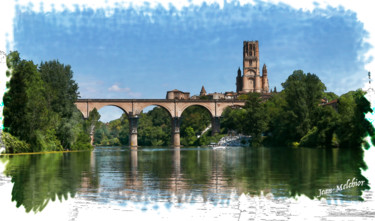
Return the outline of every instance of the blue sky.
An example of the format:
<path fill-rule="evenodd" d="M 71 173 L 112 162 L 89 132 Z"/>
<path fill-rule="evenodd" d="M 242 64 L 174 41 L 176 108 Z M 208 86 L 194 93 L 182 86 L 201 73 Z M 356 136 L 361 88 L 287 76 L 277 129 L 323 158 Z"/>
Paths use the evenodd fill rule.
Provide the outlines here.
<path fill-rule="evenodd" d="M 78 7 L 44 11 L 44 4 L 16 5 L 15 16 L 13 24 L 13 50 L 18 50 L 23 58 L 38 62 L 56 59 L 65 64 L 70 64 L 74 72 L 74 78 L 78 82 L 81 98 L 165 98 L 166 91 L 176 89 L 189 92 L 193 95 L 199 93 L 202 85 L 210 92 L 235 91 L 235 78 L 238 67 L 242 67 L 242 45 L 244 40 L 259 40 L 260 64 L 267 63 L 270 87 L 281 89 L 281 84 L 293 71 L 298 69 L 317 74 L 326 85 L 328 90 L 340 94 L 363 87 L 367 77 L 365 53 L 370 49 L 370 45 L 364 41 L 368 34 L 354 12 L 342 7 L 333 7 L 319 8 L 309 11 L 294 8 L 285 4 L 275 4 L 258 1 L 254 4 L 240 4 L 236 0 L 225 4 L 206 3 L 179 8 L 170 3 L 167 7 L 145 3 L 141 6 L 113 7 L 110 14 L 106 8 Z M 102 110 L 102 116 L 110 114 Z"/>

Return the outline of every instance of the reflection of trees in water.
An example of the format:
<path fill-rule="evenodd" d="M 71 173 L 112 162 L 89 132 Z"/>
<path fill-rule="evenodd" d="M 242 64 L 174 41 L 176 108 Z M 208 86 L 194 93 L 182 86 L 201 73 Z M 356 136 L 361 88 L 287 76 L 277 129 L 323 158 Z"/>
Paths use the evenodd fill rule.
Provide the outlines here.
<path fill-rule="evenodd" d="M 337 185 L 343 184 L 354 177 L 358 180 L 365 180 L 367 185 L 348 189 L 326 196 L 337 199 L 350 200 L 360 200 L 363 190 L 368 189 L 367 180 L 360 174 L 360 167 L 365 168 L 362 156 L 362 152 L 344 149 L 312 149 L 300 148 L 296 149 L 282 148 L 230 148 L 225 150 L 197 149 L 162 149 L 158 150 L 146 149 L 134 151 L 112 148 L 98 148 L 93 152 L 85 152 L 13 156 L 9 157 L 5 172 L 14 184 L 12 192 L 12 201 L 16 201 L 17 207 L 23 205 L 28 213 L 31 209 L 36 212 L 43 210 L 50 200 L 61 200 L 76 196 L 77 192 L 84 192 L 87 200 L 110 202 L 117 200 L 121 203 L 125 200 L 140 202 L 150 201 L 167 202 L 225 202 L 244 193 L 258 196 L 262 191 L 266 194 L 270 192 L 277 197 L 293 197 L 303 194 L 311 198 L 319 196 L 319 189 L 336 188 Z"/>
<path fill-rule="evenodd" d="M 304 148 L 293 149 L 277 148 L 255 148 L 253 149 L 243 149 L 243 153 L 239 153 L 244 155 L 243 161 L 235 161 L 236 157 L 229 158 L 225 166 L 226 174 L 230 174 L 236 171 L 232 181 L 236 187 L 241 187 L 246 186 L 246 188 L 241 188 L 241 192 L 249 193 L 255 195 L 259 195 L 261 191 L 266 192 L 272 192 L 274 196 L 281 197 L 294 197 L 303 194 L 312 199 L 320 194 L 319 189 L 337 188 L 337 185 L 344 184 L 350 179 L 354 178 L 365 181 L 365 185 L 323 196 L 329 198 L 339 198 L 345 200 L 362 200 L 361 196 L 363 191 L 369 188 L 367 179 L 361 175 L 360 168 L 366 167 L 362 155 L 362 151 L 351 150 L 347 149 L 326 149 Z"/>
<path fill-rule="evenodd" d="M 88 179 L 90 171 L 90 152 L 79 152 L 66 154 L 60 153 L 50 154 L 28 155 L 10 156 L 4 172 L 6 176 L 11 176 L 11 181 L 14 185 L 12 191 L 12 201 L 15 201 L 17 207 L 24 206 L 27 213 L 33 210 L 33 212 L 41 212 L 47 205 L 50 200 L 55 201 L 57 197 L 61 202 L 63 199 L 67 200 L 69 196 L 74 197 L 82 182 L 90 182 L 89 186 L 95 185 L 96 181 L 95 179 Z"/>
<path fill-rule="evenodd" d="M 179 200 L 186 201 L 201 198 L 205 201 L 210 200 L 225 200 L 233 193 L 239 195 L 243 193 L 257 195 L 271 193 L 277 197 L 293 197 L 303 194 L 311 198 L 317 197 L 320 189 L 336 188 L 337 185 L 344 184 L 350 179 L 364 180 L 366 185 L 347 189 L 323 197 L 347 200 L 361 200 L 362 191 L 369 189 L 367 179 L 360 174 L 360 167 L 364 167 L 362 152 L 345 149 L 311 149 L 302 148 L 296 149 L 274 148 L 238 148 L 234 150 L 217 151 L 205 150 L 183 150 L 148 152 L 139 152 L 136 178 L 132 176 L 127 178 L 128 182 L 124 183 L 126 188 L 134 190 L 123 194 L 124 199 L 134 199 L 134 194 L 139 199 L 150 198 L 157 192 L 167 198 L 175 195 Z"/>

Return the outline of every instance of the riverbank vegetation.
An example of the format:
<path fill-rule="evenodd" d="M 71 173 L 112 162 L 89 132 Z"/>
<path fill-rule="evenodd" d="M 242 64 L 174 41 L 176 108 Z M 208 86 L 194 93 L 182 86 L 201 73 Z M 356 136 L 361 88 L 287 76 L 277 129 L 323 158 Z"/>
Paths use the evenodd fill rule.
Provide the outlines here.
<path fill-rule="evenodd" d="M 374 127 L 365 118 L 365 113 L 372 112 L 371 105 L 365 98 L 363 90 L 350 91 L 340 96 L 340 97 L 331 92 L 325 92 L 326 87 L 315 74 L 305 73 L 300 70 L 293 72 L 283 84 L 282 82 L 283 89 L 280 93 L 274 94 L 269 100 L 262 102 L 258 94 L 250 94 L 245 97 L 246 101 L 246 106 L 242 109 L 227 109 L 223 115 L 224 120 L 222 125 L 228 129 L 253 136 L 252 145 L 283 146 L 326 147 L 358 148 L 365 143 L 363 139 L 368 135 L 374 138 Z M 334 101 L 327 105 L 327 101 Z"/>
<path fill-rule="evenodd" d="M 53 61 L 43 62 L 39 65 L 35 65 L 32 61 L 23 60 L 17 51 L 10 53 L 7 57 L 7 66 L 9 70 L 6 73 L 10 80 L 7 84 L 8 89 L 3 98 L 4 104 L 4 132 L 3 137 L 6 148 L 6 152 L 10 153 L 29 152 L 37 152 L 87 149 L 91 149 L 89 134 L 85 132 L 83 119 L 81 114 L 77 109 L 74 104 L 78 97 L 78 86 L 73 79 L 73 73 L 70 66 L 62 64 L 57 61 Z"/>

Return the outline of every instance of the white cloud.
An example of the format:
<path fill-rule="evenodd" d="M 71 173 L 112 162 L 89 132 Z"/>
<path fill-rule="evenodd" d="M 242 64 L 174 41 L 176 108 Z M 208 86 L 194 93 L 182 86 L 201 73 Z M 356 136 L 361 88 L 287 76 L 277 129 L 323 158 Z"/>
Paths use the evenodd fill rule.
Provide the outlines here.
<path fill-rule="evenodd" d="M 108 91 L 113 92 L 121 93 L 125 94 L 125 98 L 139 98 L 141 97 L 141 93 L 139 92 L 134 92 L 129 88 L 128 87 L 122 88 L 117 84 L 113 84 L 112 86 L 108 88 Z M 123 98 L 122 96 L 121 98 Z"/>
<path fill-rule="evenodd" d="M 112 85 L 109 89 L 108 87 L 108 91 L 121 92 L 127 92 L 131 90 L 128 88 L 121 88 L 117 85 L 119 84 L 116 84 Z"/>

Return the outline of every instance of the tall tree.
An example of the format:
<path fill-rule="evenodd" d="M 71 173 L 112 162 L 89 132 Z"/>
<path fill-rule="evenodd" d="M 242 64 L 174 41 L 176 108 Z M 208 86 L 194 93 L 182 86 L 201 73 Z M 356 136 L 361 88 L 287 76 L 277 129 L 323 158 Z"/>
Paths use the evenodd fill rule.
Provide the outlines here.
<path fill-rule="evenodd" d="M 86 149 L 90 147 L 89 141 L 85 141 L 88 136 L 84 135 L 83 123 L 79 112 L 74 104 L 78 96 L 78 87 L 72 78 L 72 73 L 70 66 L 66 66 L 56 61 L 42 63 L 38 71 L 37 66 L 32 61 L 28 61 L 21 59 L 18 52 L 11 52 L 7 58 L 7 65 L 10 70 L 6 73 L 10 75 L 10 82 L 6 83 L 9 89 L 4 97 L 4 121 L 5 131 L 9 132 L 13 135 L 31 145 L 32 151 L 40 151 L 70 149 Z"/>
<path fill-rule="evenodd" d="M 268 115 L 266 114 L 264 104 L 263 104 L 259 93 L 249 93 L 246 101 L 245 108 L 246 112 L 245 113 L 244 130 L 245 134 L 249 134 L 252 138 L 251 142 L 252 146 L 257 146 L 261 144 L 262 140 L 262 134 L 266 131 L 268 123 Z"/>
<path fill-rule="evenodd" d="M 70 118 L 73 113 L 72 109 L 76 109 L 74 104 L 79 96 L 77 83 L 73 79 L 73 72 L 71 69 L 70 65 L 65 65 L 60 63 L 59 61 L 53 60 L 54 61 L 42 62 L 39 67 L 39 71 L 42 79 L 45 83 L 45 87 L 49 93 L 46 96 L 48 102 L 54 112 L 58 113 L 63 118 Z"/>
<path fill-rule="evenodd" d="M 32 145 L 34 151 L 39 151 L 47 148 L 60 149 L 59 143 L 56 139 L 54 125 L 56 121 L 56 116 L 48 107 L 48 103 L 45 97 L 47 92 L 36 66 L 32 61 L 21 60 L 18 52 L 11 52 L 7 58 L 7 63 L 8 67 L 11 71 L 11 78 L 9 84 L 8 83 L 9 89 L 4 96 L 4 122 L 6 131 L 7 131 Z"/>
<path fill-rule="evenodd" d="M 27 137 L 21 129 L 22 129 L 25 123 L 23 118 L 26 114 L 26 105 L 27 101 L 26 88 L 26 83 L 23 77 L 23 72 L 27 70 L 21 70 L 21 62 L 22 62 L 25 67 L 27 61 L 21 61 L 21 60 L 17 51 L 8 54 L 7 59 L 7 67 L 11 70 L 7 73 L 10 73 L 10 81 L 6 83 L 9 90 L 5 93 L 3 98 L 4 104 L 3 114 L 4 116 L 4 131 L 9 132 L 14 135 L 21 138 L 21 139 Z M 30 70 L 29 71 L 33 72 L 33 65 L 29 65 Z"/>
<path fill-rule="evenodd" d="M 46 93 L 46 98 L 49 108 L 58 115 L 58 121 L 56 125 L 57 135 L 58 138 L 61 142 L 64 148 L 71 149 L 75 142 L 79 133 L 77 131 L 80 124 L 82 123 L 78 114 L 73 114 L 76 112 L 76 108 L 74 104 L 78 97 L 79 96 L 77 83 L 73 79 L 73 73 L 70 66 L 62 64 L 59 61 L 53 60 L 54 61 L 42 62 L 39 67 L 39 71 L 48 93 Z"/>
<path fill-rule="evenodd" d="M 93 145 L 94 139 L 94 134 L 95 128 L 99 126 L 99 123 L 100 115 L 96 108 L 95 108 L 91 111 L 90 111 L 88 119 L 86 123 L 86 130 L 88 134 L 90 134 L 91 141 L 91 145 Z"/>
<path fill-rule="evenodd" d="M 320 101 L 324 96 L 325 86 L 315 74 L 305 74 L 301 69 L 293 72 L 282 85 L 284 89 L 286 105 L 284 107 L 281 111 L 282 113 L 276 120 L 280 124 L 275 124 L 272 132 L 274 138 L 280 138 L 279 142 L 286 144 L 294 141 L 298 141 L 314 126 L 316 126 L 318 119 L 318 105 Z"/>
<path fill-rule="evenodd" d="M 303 72 L 299 70 L 300 71 L 294 71 L 282 85 L 284 88 L 286 97 L 287 104 L 286 113 L 284 113 L 288 116 L 289 122 L 289 127 L 295 132 L 289 135 L 293 141 L 298 141 L 304 135 L 306 134 L 309 129 L 311 124 L 309 112 L 308 107 L 309 109 L 307 98 L 308 97 L 306 87 L 305 80 L 306 82 L 306 76 Z"/>
<path fill-rule="evenodd" d="M 339 127 L 338 125 L 337 134 L 340 141 L 340 147 L 359 148 L 364 143 L 363 138 L 369 135 L 374 138 L 375 133 L 374 128 L 370 122 L 365 119 L 365 113 L 372 112 L 371 106 L 368 100 L 364 96 L 364 92 L 360 90 L 355 91 L 351 91 L 339 97 L 338 112 L 340 116 Z"/>
<path fill-rule="evenodd" d="M 229 132 L 229 130 L 234 131 L 236 131 L 238 133 L 244 133 L 244 129 L 245 125 L 244 126 L 246 111 L 244 108 L 236 108 L 234 109 L 230 107 L 229 107 L 225 109 L 222 115 L 221 126 L 221 127 L 225 129 L 223 130 Z"/>

